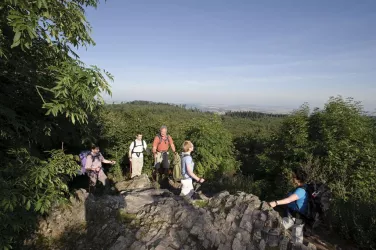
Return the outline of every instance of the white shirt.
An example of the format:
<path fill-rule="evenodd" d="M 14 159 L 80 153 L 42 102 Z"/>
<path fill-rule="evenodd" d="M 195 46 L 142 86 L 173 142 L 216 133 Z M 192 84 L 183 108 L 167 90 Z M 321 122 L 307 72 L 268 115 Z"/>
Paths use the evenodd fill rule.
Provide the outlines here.
<path fill-rule="evenodd" d="M 132 158 L 135 157 L 139 158 L 143 157 L 143 151 L 146 150 L 147 146 L 146 142 L 143 140 L 144 141 L 138 140 L 137 139 L 131 143 L 129 149 L 129 156 L 131 153 L 133 149 L 133 152 L 131 156 Z M 135 144 L 136 142 L 136 146 Z"/>

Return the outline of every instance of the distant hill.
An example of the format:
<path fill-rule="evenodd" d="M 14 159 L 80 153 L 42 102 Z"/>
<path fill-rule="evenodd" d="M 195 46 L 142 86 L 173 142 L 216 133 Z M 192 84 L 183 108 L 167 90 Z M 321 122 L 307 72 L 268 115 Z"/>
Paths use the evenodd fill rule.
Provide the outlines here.
<path fill-rule="evenodd" d="M 217 113 L 215 114 L 226 115 L 241 117 L 248 117 L 252 116 L 253 118 L 260 117 L 281 117 L 291 112 L 294 109 L 280 106 L 268 106 L 246 105 L 237 105 L 215 104 L 186 103 L 177 103 L 157 102 L 142 100 L 135 100 L 133 101 L 118 101 L 106 102 L 109 104 L 121 104 L 126 103 L 140 105 L 167 105 L 206 112 Z"/>
<path fill-rule="evenodd" d="M 284 117 L 288 115 L 286 114 L 276 114 L 260 112 L 250 111 L 231 111 L 224 114 L 227 116 L 235 117 L 248 118 L 255 119 L 259 118 L 272 117 Z"/>

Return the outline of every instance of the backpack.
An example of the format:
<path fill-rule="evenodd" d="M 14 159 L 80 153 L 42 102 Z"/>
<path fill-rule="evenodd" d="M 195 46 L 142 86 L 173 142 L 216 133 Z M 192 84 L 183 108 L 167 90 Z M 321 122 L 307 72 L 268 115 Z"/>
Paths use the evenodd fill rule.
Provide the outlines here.
<path fill-rule="evenodd" d="M 91 151 L 87 150 L 82 151 L 79 155 L 81 168 L 82 169 L 78 170 L 78 175 L 83 175 L 86 173 L 86 169 L 85 167 L 87 158 L 90 154 L 93 158 L 98 157 L 99 157 L 99 155 L 94 157 L 94 156 L 91 155 L 91 154 Z M 94 162 L 95 159 L 93 159 Z"/>
<path fill-rule="evenodd" d="M 176 181 L 181 181 L 179 180 L 183 179 L 182 173 L 181 162 L 181 158 L 179 154 L 177 153 L 175 153 L 173 163 L 173 179 Z"/>
<path fill-rule="evenodd" d="M 185 156 L 186 157 L 191 155 L 185 154 L 182 157 L 182 159 L 178 153 L 175 153 L 173 163 L 173 178 L 175 181 L 179 181 L 183 179 L 184 177 L 182 171 L 182 160 Z"/>
<path fill-rule="evenodd" d="M 330 207 L 330 203 L 332 194 L 328 186 L 322 183 L 308 183 L 303 189 L 307 192 L 308 200 L 308 205 L 307 214 L 302 216 L 306 223 L 314 229 L 316 227 L 324 220 Z"/>
<path fill-rule="evenodd" d="M 133 145 L 134 145 L 132 150 L 131 153 L 131 154 L 135 153 L 134 150 L 135 148 L 140 146 L 143 147 L 143 151 L 146 151 L 146 149 L 144 145 L 147 143 L 143 140 L 141 142 L 142 144 L 141 145 L 137 145 L 136 142 L 136 140 L 134 140 Z M 140 153 L 137 153 L 136 151 L 136 153 L 138 157 Z"/>
<path fill-rule="evenodd" d="M 82 169 L 78 170 L 78 175 L 84 175 L 86 173 L 86 169 L 85 167 L 87 156 L 92 152 L 88 150 L 84 150 L 86 151 L 82 151 L 79 155 L 80 162 L 81 168 Z"/>

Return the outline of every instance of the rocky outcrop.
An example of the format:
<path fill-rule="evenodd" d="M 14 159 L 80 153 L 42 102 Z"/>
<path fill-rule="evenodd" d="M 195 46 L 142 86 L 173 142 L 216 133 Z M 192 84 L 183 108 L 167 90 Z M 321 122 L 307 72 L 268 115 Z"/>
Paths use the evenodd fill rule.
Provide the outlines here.
<path fill-rule="evenodd" d="M 143 174 L 143 175 L 135 177 L 134 178 L 133 180 L 129 181 L 124 181 L 118 182 L 115 184 L 115 188 L 120 192 L 127 190 L 139 189 L 150 188 L 152 187 L 152 185 L 147 175 Z"/>
<path fill-rule="evenodd" d="M 53 249 L 104 249 L 119 250 L 132 249 L 136 250 L 149 249 L 159 250 L 180 249 L 269 249 L 308 249 L 304 245 L 292 246 L 287 235 L 281 226 L 281 217 L 252 194 L 240 193 L 231 196 L 228 192 L 219 193 L 207 201 L 198 201 L 190 202 L 165 190 L 150 189 L 147 183 L 147 188 L 141 188 L 129 190 L 121 195 L 96 197 L 89 195 L 83 190 L 77 191 L 77 199 L 73 200 L 71 209 L 55 210 L 48 218 L 41 222 L 39 237 L 45 239 L 42 247 Z M 34 245 L 43 243 L 39 240 L 33 240 Z"/>

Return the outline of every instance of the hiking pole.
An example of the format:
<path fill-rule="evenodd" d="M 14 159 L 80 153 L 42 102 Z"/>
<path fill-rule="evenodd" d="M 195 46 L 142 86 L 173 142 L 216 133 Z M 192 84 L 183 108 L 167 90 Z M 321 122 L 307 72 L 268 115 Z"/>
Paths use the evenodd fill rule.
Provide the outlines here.
<path fill-rule="evenodd" d="M 196 186 L 194 190 L 194 193 L 197 193 L 197 190 L 201 187 L 201 183 L 197 182 Z"/>
<path fill-rule="evenodd" d="M 132 176 L 132 161 L 133 160 L 129 159 L 130 169 L 130 179 Z"/>

